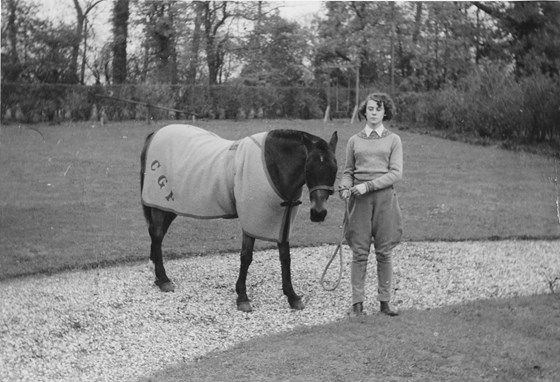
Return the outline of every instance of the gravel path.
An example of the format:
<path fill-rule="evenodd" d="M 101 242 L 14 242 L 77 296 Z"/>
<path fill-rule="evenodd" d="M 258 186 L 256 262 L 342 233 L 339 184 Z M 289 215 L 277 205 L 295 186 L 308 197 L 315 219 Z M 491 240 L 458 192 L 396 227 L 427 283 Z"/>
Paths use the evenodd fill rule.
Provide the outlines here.
<path fill-rule="evenodd" d="M 344 319 L 350 298 L 348 260 L 345 266 L 341 286 L 334 292 L 323 291 L 318 281 L 324 267 L 335 246 L 292 249 L 292 268 L 296 291 L 304 296 L 306 310 L 291 312 L 281 290 L 280 264 L 276 250 L 257 252 L 249 273 L 248 288 L 255 312 L 247 314 L 236 311 L 234 286 L 238 268 L 238 254 L 191 258 L 165 262 L 168 272 L 177 285 L 177 292 L 164 294 L 152 285 L 153 275 L 151 268 L 145 264 L 17 279 L 0 282 L 1 303 L 0 350 L 0 381 L 133 381 L 176 362 L 189 362 L 213 350 L 224 349 L 253 337 L 285 331 L 301 325 L 316 325 Z M 560 275 L 560 241 L 497 241 L 493 242 L 465 242 L 403 243 L 395 251 L 395 303 L 400 310 L 425 309 L 479 299 L 546 293 L 550 291 L 547 280 Z M 368 295 L 372 297 L 365 307 L 371 313 L 375 308 L 375 268 L 370 266 Z M 329 278 L 336 278 L 338 262 L 334 262 Z M 351 256 L 348 247 L 344 247 L 345 260 Z"/>

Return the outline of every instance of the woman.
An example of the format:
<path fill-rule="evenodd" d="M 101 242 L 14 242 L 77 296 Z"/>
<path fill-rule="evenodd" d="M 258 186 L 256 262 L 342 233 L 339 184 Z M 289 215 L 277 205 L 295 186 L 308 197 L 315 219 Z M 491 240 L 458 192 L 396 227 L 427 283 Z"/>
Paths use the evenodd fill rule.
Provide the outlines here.
<path fill-rule="evenodd" d="M 402 179 L 403 163 L 403 152 L 401 138 L 384 127 L 383 122 L 391 119 L 395 113 L 395 107 L 391 98 L 386 93 L 373 93 L 368 96 L 360 106 L 358 113 L 367 120 L 365 128 L 350 138 L 347 145 L 345 167 L 339 186 L 340 197 L 347 200 L 349 214 L 345 229 L 345 237 L 354 254 L 351 267 L 352 307 L 349 314 L 354 317 L 365 314 L 363 310 L 363 303 L 365 299 L 365 283 L 370 247 L 374 244 L 377 263 L 378 289 L 378 299 L 381 313 L 394 317 L 399 314 L 390 304 L 393 271 L 392 264 L 392 250 L 400 241 L 402 234 L 402 225 L 401 212 L 393 185 Z"/>

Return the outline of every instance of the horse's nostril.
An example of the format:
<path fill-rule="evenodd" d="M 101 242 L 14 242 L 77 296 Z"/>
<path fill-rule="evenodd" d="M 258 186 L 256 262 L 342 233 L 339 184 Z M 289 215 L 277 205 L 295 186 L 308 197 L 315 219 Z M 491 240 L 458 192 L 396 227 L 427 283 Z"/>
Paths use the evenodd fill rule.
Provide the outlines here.
<path fill-rule="evenodd" d="M 327 211 L 325 210 L 320 211 L 314 210 L 312 209 L 310 213 L 310 218 L 312 222 L 320 222 L 324 221 L 327 214 Z"/>

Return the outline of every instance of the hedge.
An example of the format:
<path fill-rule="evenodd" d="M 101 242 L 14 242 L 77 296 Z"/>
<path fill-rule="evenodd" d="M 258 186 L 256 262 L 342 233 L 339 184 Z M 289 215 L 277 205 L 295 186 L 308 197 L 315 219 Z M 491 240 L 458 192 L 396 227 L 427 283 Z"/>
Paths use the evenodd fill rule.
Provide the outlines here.
<path fill-rule="evenodd" d="M 3 122 L 11 121 L 30 122 L 102 119 L 109 120 L 189 118 L 194 115 L 199 118 L 220 119 L 270 118 L 289 118 L 312 119 L 322 118 L 326 107 L 327 97 L 324 89 L 302 87 L 282 88 L 235 86 L 186 86 L 150 85 L 88 86 L 43 84 L 1 83 L 2 98 L 1 117 Z"/>
<path fill-rule="evenodd" d="M 22 122 L 99 120 L 164 119 L 189 119 L 193 116 L 197 118 L 218 119 L 276 118 L 317 119 L 322 118 L 329 102 L 331 118 L 351 118 L 354 107 L 355 93 L 353 89 L 297 87 L 276 88 L 270 87 L 226 86 L 121 85 L 117 86 L 80 86 L 72 85 L 1 83 L 1 122 L 17 121 Z M 397 109 L 396 120 L 400 122 L 422 123 L 443 131 L 513 142 L 547 142 L 558 148 L 560 144 L 560 79 L 539 75 L 515 81 L 508 75 L 496 69 L 473 74 L 457 86 L 427 93 L 400 92 L 393 95 Z M 378 89 L 360 89 L 361 96 Z M 115 99 L 129 100 L 134 102 L 119 101 Z"/>
<path fill-rule="evenodd" d="M 471 74 L 459 87 L 445 89 L 428 93 L 402 93 L 395 96 L 400 121 L 425 123 L 433 128 L 463 135 L 467 134 L 479 137 L 507 142 L 530 143 L 528 144 L 548 142 L 554 148 L 560 151 L 560 78 L 543 75 L 536 75 L 517 81 L 512 80 L 507 74 L 489 71 Z"/>

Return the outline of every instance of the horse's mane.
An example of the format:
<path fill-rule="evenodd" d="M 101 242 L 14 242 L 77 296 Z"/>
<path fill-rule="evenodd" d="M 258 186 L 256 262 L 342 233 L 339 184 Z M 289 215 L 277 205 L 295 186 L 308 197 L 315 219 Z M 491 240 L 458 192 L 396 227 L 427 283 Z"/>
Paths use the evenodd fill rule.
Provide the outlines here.
<path fill-rule="evenodd" d="M 302 131 L 289 129 L 276 129 L 278 130 L 273 130 L 274 134 L 277 136 L 288 139 L 300 139 L 302 135 L 303 134 L 307 134 Z"/>
<path fill-rule="evenodd" d="M 317 137 L 319 139 L 315 142 L 317 148 L 322 151 L 325 151 L 330 149 L 330 147 L 329 145 L 324 139 Z"/>
<path fill-rule="evenodd" d="M 293 141 L 301 141 L 304 135 L 314 143 L 318 143 L 318 147 L 322 150 L 328 148 L 328 143 L 321 138 L 310 133 L 298 130 L 286 129 L 278 129 L 273 131 L 275 136 L 285 139 Z"/>

